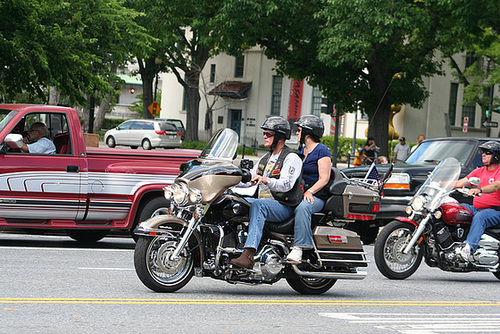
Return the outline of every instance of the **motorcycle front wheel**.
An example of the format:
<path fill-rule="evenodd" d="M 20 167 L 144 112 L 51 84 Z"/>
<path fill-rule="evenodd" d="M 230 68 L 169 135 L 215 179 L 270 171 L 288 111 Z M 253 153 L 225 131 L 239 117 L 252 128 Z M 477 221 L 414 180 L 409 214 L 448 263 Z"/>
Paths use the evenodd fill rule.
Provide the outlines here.
<path fill-rule="evenodd" d="M 375 244 L 374 253 L 375 261 L 378 269 L 384 276 L 390 279 L 404 279 L 409 277 L 418 269 L 423 257 L 423 252 L 420 246 L 416 245 L 408 254 L 404 254 L 403 251 L 411 239 L 415 226 L 411 224 L 399 221 L 393 221 L 382 229 L 378 236 Z"/>
<path fill-rule="evenodd" d="M 178 259 L 171 259 L 171 255 L 175 249 L 177 241 L 165 237 L 159 236 L 154 238 L 148 237 L 139 237 L 135 248 L 134 257 L 134 263 L 136 272 L 143 284 L 152 290 L 158 292 L 174 292 L 185 286 L 193 276 L 194 271 L 193 260 L 191 256 L 186 249 L 181 253 Z"/>
<path fill-rule="evenodd" d="M 302 294 L 314 295 L 318 295 L 326 292 L 336 283 L 336 279 L 313 278 L 309 277 L 302 277 L 291 271 L 286 278 L 287 283 L 296 291 Z"/>

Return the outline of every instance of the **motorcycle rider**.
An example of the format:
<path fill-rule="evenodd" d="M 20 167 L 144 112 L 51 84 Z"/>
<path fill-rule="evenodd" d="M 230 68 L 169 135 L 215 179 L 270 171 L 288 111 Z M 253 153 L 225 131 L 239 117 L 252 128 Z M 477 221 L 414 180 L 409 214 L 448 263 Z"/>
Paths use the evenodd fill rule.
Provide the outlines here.
<path fill-rule="evenodd" d="M 291 127 L 287 120 L 279 116 L 272 116 L 266 120 L 262 126 L 264 139 L 264 145 L 270 149 L 259 161 L 252 171 L 251 183 L 258 186 L 258 198 L 247 199 L 252 203 L 250 209 L 250 220 L 248 234 L 243 253 L 237 258 L 230 261 L 233 265 L 244 268 L 252 268 L 254 263 L 254 256 L 261 240 L 265 221 L 280 222 L 292 216 L 295 206 L 301 202 L 303 195 L 300 179 L 302 166 L 301 158 L 291 149 L 285 145 L 285 141 L 291 137 Z"/>
<path fill-rule="evenodd" d="M 300 263 L 302 260 L 303 249 L 313 249 L 313 238 L 311 224 L 311 220 L 312 214 L 322 210 L 328 197 L 328 193 L 325 187 L 329 182 L 331 171 L 331 154 L 329 149 L 325 145 L 320 143 L 320 139 L 323 135 L 324 129 L 323 121 L 317 115 L 303 115 L 294 123 L 298 128 L 297 133 L 300 139 L 299 154 L 303 156 L 303 167 L 304 193 L 302 202 L 295 208 L 294 237 L 294 245 L 286 260 L 292 263 Z"/>
<path fill-rule="evenodd" d="M 479 146 L 482 151 L 482 161 L 485 166 L 476 169 L 462 179 L 457 181 L 455 188 L 463 187 L 471 177 L 480 177 L 480 183 L 478 188 L 471 188 L 468 192 L 468 196 L 474 196 L 473 205 L 463 203 L 461 205 L 469 210 L 473 215 L 472 225 L 463 246 L 457 249 L 457 253 L 464 261 L 471 261 L 471 256 L 477 248 L 482 235 L 486 229 L 500 224 L 500 184 L 500 143 L 496 141 L 489 141 Z M 479 194 L 482 196 L 475 196 Z"/>

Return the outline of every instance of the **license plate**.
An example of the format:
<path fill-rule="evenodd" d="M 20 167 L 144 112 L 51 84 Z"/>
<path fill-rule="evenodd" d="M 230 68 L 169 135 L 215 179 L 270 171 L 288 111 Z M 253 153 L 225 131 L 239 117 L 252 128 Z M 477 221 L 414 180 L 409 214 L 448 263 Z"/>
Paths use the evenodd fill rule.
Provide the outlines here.
<path fill-rule="evenodd" d="M 170 140 L 171 139 L 173 139 L 177 136 L 173 135 L 169 135 Z"/>

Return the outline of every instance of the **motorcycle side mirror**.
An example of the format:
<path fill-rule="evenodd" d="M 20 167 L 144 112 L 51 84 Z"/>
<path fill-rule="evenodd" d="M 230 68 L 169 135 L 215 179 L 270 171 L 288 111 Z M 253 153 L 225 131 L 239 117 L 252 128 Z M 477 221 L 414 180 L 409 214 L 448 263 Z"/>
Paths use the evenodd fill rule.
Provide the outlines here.
<path fill-rule="evenodd" d="M 242 159 L 240 163 L 240 168 L 243 169 L 252 170 L 254 166 L 254 164 L 253 160 L 247 159 Z"/>
<path fill-rule="evenodd" d="M 479 186 L 480 182 L 480 178 L 478 177 L 470 177 L 472 178 L 468 179 L 468 183 L 474 186 Z"/>

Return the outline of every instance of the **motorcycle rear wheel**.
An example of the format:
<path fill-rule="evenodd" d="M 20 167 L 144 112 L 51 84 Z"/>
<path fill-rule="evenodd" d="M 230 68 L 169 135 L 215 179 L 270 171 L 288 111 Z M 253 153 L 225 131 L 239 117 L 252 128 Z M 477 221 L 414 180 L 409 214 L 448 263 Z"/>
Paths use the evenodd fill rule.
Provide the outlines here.
<path fill-rule="evenodd" d="M 136 273 L 144 285 L 156 292 L 174 292 L 185 286 L 191 279 L 194 273 L 193 259 L 186 249 L 180 254 L 179 260 L 171 260 L 170 256 L 174 250 L 177 244 L 176 240 L 160 237 L 139 237 L 135 248 L 134 257 L 134 262 Z"/>
<path fill-rule="evenodd" d="M 415 225 L 399 221 L 392 221 L 381 230 L 375 244 L 374 253 L 375 261 L 378 269 L 384 276 L 390 279 L 405 279 L 412 275 L 418 268 L 423 258 L 423 252 L 420 246 L 416 245 L 408 254 L 403 254 L 403 250 L 411 239 L 412 234 L 415 229 Z"/>
<path fill-rule="evenodd" d="M 336 283 L 336 279 L 315 278 L 307 277 L 302 277 L 298 275 L 292 271 L 286 278 L 287 283 L 296 291 L 302 294 L 313 295 L 318 295 L 326 292 Z"/>

